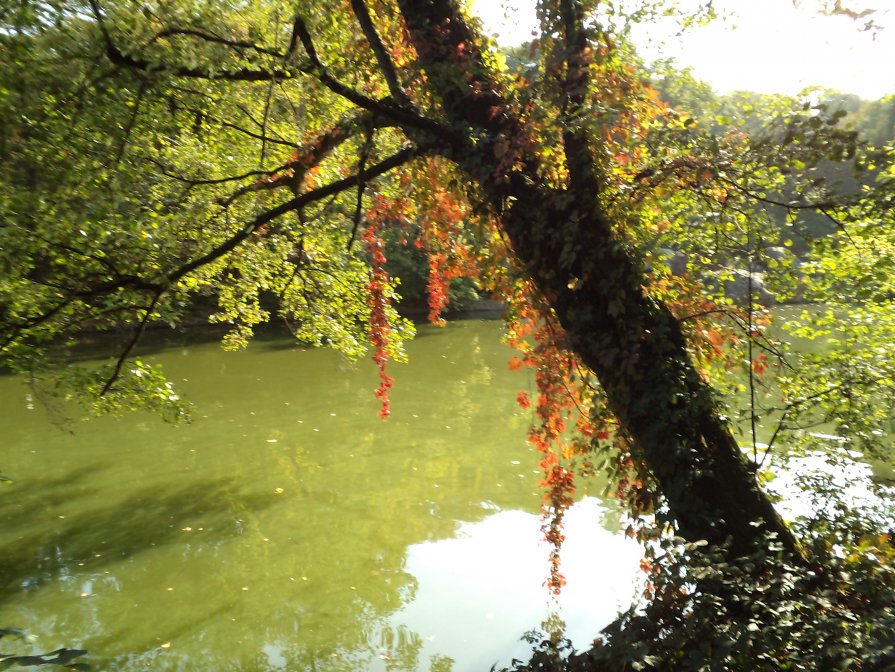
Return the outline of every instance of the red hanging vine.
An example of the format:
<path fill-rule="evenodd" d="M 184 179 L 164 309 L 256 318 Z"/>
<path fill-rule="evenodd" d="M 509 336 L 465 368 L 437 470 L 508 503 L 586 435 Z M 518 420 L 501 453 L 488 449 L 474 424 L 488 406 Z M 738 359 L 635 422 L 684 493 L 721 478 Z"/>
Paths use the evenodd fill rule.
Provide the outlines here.
<path fill-rule="evenodd" d="M 559 594 L 566 581 L 560 570 L 560 551 L 565 538 L 563 527 L 565 514 L 575 501 L 575 473 L 571 465 L 572 456 L 591 449 L 591 441 L 604 432 L 597 432 L 589 415 L 583 410 L 589 406 L 587 387 L 577 373 L 578 368 L 573 356 L 563 345 L 563 333 L 545 304 L 532 302 L 524 292 L 516 297 L 524 301 L 516 307 L 515 318 L 508 325 L 508 343 L 522 352 L 522 357 L 512 357 L 509 368 L 530 367 L 535 368 L 535 382 L 538 394 L 534 407 L 535 422 L 529 430 L 528 440 L 538 451 L 541 457 L 539 464 L 543 477 L 539 486 L 544 489 L 541 530 L 550 547 L 550 575 L 545 584 L 553 594 Z M 526 393 L 517 393 L 517 403 L 524 409 L 532 408 L 532 401 Z M 566 431 L 573 417 L 575 434 Z"/>
<path fill-rule="evenodd" d="M 441 326 L 446 324 L 442 316 L 450 301 L 449 291 L 453 280 L 462 277 L 479 278 L 480 260 L 476 259 L 463 235 L 476 228 L 476 218 L 463 197 L 442 186 L 451 182 L 451 177 L 444 166 L 434 161 L 429 161 L 419 168 L 415 181 L 427 187 L 415 194 L 419 213 L 420 235 L 418 246 L 426 251 L 428 264 L 427 293 L 429 322 Z"/>
<path fill-rule="evenodd" d="M 380 417 L 385 418 L 390 414 L 389 391 L 393 385 L 393 380 L 386 372 L 387 364 L 390 356 L 389 337 L 391 326 L 388 319 L 387 310 L 389 306 L 389 297 L 388 293 L 389 275 L 385 268 L 386 260 L 383 242 L 379 235 L 379 224 L 376 218 L 370 218 L 362 238 L 369 255 L 371 267 L 369 280 L 366 286 L 368 306 L 370 310 L 369 333 L 374 349 L 373 359 L 379 371 L 379 385 L 375 393 L 381 404 L 379 412 Z"/>

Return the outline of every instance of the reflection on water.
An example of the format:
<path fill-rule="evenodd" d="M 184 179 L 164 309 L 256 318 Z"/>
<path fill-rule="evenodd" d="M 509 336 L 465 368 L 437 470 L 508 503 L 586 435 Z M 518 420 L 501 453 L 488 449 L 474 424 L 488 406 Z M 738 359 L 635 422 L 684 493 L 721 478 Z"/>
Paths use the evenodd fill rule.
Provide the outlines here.
<path fill-rule="evenodd" d="M 530 646 L 517 641 L 520 633 L 533 629 L 532 615 L 544 612 L 544 565 L 548 547 L 538 542 L 540 522 L 536 516 L 519 511 L 502 511 L 478 523 L 463 525 L 455 538 L 411 546 L 407 553 L 407 570 L 420 578 L 416 598 L 392 619 L 414 628 L 425 640 L 423 652 L 456 651 L 463 655 L 457 670 L 487 670 L 497 661 L 530 656 Z M 568 583 L 559 599 L 559 612 L 568 624 L 566 634 L 582 649 L 596 634 L 595 623 L 606 624 L 616 616 L 620 605 L 629 605 L 636 596 L 631 580 L 617 581 L 618 577 L 629 578 L 643 551 L 635 542 L 598 527 L 607 512 L 598 499 L 589 496 L 577 504 L 567 513 L 563 571 Z"/>
<path fill-rule="evenodd" d="M 462 322 L 441 330 L 426 328 L 410 347 L 411 363 L 394 367 L 393 416 L 383 423 L 376 416 L 376 369 L 367 361 L 353 366 L 331 352 L 302 350 L 283 340 L 264 340 L 243 353 L 225 354 L 214 343 L 159 349 L 143 358 L 163 363 L 167 374 L 197 406 L 196 423 L 176 429 L 142 414 L 75 424 L 73 435 L 52 428 L 43 409 L 28 410 L 27 389 L 12 377 L 0 378 L 2 472 L 16 482 L 0 490 L 0 627 L 17 626 L 37 636 L 36 642 L 15 644 L 29 652 L 66 646 L 87 648 L 96 669 L 137 670 L 480 670 L 526 652 L 518 638 L 547 616 L 547 550 L 539 544 L 537 457 L 525 441 L 530 416 L 515 405 L 515 392 L 534 386 L 524 372 L 507 370 L 508 350 L 499 343 L 499 323 Z M 612 508 L 590 497 L 570 512 L 562 615 L 580 647 L 630 599 L 637 570 L 638 549 L 600 526 L 618 527 Z"/>
<path fill-rule="evenodd" d="M 824 439 L 832 444 L 826 452 L 816 451 L 803 455 L 778 458 L 772 466 L 775 476 L 767 488 L 779 498 L 778 509 L 786 520 L 801 518 L 811 520 L 822 516 L 835 517 L 839 508 L 854 511 L 859 510 L 872 518 L 877 518 L 881 530 L 892 529 L 895 523 L 892 518 L 895 489 L 880 484 L 876 479 L 871 465 L 863 461 L 863 454 L 834 445 L 845 443 L 841 437 L 815 433 L 816 438 Z"/>

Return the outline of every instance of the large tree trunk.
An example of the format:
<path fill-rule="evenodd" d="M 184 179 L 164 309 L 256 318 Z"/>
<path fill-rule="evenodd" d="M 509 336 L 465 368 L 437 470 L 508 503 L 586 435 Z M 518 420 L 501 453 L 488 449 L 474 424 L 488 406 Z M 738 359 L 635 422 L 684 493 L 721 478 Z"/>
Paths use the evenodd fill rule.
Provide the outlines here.
<path fill-rule="evenodd" d="M 570 179 L 567 189 L 551 189 L 539 176 L 538 149 L 530 144 L 525 127 L 506 102 L 475 47 L 476 40 L 451 0 L 403 0 L 399 2 L 420 60 L 449 126 L 463 130 L 464 142 L 444 143 L 438 151 L 458 164 L 481 189 L 485 200 L 496 212 L 518 258 L 555 311 L 577 356 L 597 375 L 613 411 L 628 432 L 666 500 L 681 535 L 692 541 L 704 539 L 715 545 L 730 541 L 733 555 L 746 554 L 765 542 L 767 533 L 775 533 L 785 549 L 798 558 L 797 543 L 749 471 L 736 442 L 689 357 L 679 324 L 666 307 L 646 296 L 641 268 L 614 232 L 599 203 L 599 179 L 585 133 L 571 126 L 564 130 L 564 144 Z M 582 46 L 583 34 L 574 30 L 578 15 L 566 14 L 570 51 Z M 572 110 L 583 103 L 582 94 L 572 90 L 566 103 Z M 584 69 L 569 79 L 573 86 L 586 86 Z M 514 168 L 507 168 L 507 147 L 514 155 Z M 562 9 L 575 9 L 575 3 L 567 2 Z"/>

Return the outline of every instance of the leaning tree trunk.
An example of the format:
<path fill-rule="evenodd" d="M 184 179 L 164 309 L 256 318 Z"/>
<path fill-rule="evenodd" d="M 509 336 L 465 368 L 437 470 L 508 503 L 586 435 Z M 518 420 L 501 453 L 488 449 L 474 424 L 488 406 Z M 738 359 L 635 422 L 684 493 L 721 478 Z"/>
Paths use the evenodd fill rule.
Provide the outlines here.
<path fill-rule="evenodd" d="M 748 469 L 736 441 L 690 359 L 683 334 L 667 307 L 646 295 L 642 272 L 600 207 L 598 173 L 586 134 L 570 122 L 562 137 L 570 179 L 566 189 L 551 188 L 539 176 L 538 149 L 531 144 L 523 122 L 514 114 L 476 49 L 476 39 L 451 0 L 399 0 L 420 62 L 447 122 L 465 140 L 443 141 L 436 151 L 456 162 L 481 189 L 485 200 L 494 209 L 517 257 L 553 308 L 567 334 L 572 351 L 598 376 L 611 408 L 633 440 L 635 449 L 654 477 L 682 536 L 691 541 L 706 540 L 715 546 L 730 540 L 733 555 L 747 554 L 774 532 L 787 551 L 798 558 L 798 545 Z M 582 108 L 587 80 L 586 50 L 577 2 L 560 2 L 566 31 L 567 67 L 564 107 L 571 120 Z"/>

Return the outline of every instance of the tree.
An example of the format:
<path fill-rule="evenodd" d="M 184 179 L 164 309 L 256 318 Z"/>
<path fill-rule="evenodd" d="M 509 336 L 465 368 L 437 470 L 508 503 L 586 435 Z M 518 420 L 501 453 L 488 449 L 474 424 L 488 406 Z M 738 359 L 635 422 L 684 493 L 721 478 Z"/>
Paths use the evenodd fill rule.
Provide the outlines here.
<path fill-rule="evenodd" d="M 856 196 L 825 192 L 809 170 L 825 159 L 855 160 L 856 138 L 811 107 L 783 118 L 785 165 L 775 167 L 768 155 L 782 143 L 751 142 L 746 134 L 706 135 L 686 115 L 666 107 L 639 80 L 610 32 L 611 7 L 572 0 L 540 3 L 542 31 L 532 72 L 510 71 L 454 0 L 351 2 L 293 10 L 273 0 L 239 10 L 196 4 L 143 5 L 91 0 L 67 3 L 27 2 L 3 16 L 2 57 L 13 66 L 4 77 L 0 108 L 6 129 L 0 149 L 9 173 L 2 185 L 0 341 L 5 359 L 17 370 L 38 376 L 56 355 L 49 346 L 87 326 L 104 330 L 130 324 L 110 365 L 94 372 L 67 368 L 65 380 L 93 392 L 99 405 L 114 408 L 141 399 L 178 415 L 184 409 L 160 373 L 128 360 L 150 322 L 178 322 L 197 304 L 217 301 L 210 319 L 234 325 L 224 342 L 238 348 L 275 309 L 294 326 L 298 338 L 358 355 L 368 337 L 379 365 L 384 416 L 388 411 L 387 359 L 400 355 L 400 341 L 411 329 L 394 311 L 395 281 L 386 272 L 382 231 L 415 219 L 424 233 L 417 239 L 429 256 L 433 319 L 437 319 L 451 276 L 483 266 L 502 283 L 506 299 L 523 294 L 548 346 L 526 358 L 542 367 L 539 436 L 555 522 L 546 528 L 556 542 L 570 477 L 556 450 L 564 433 L 556 398 L 570 380 L 595 411 L 583 434 L 606 444 L 606 428 L 617 421 L 622 465 L 653 485 L 653 501 L 643 482 L 630 495 L 693 544 L 703 542 L 729 562 L 750 555 L 774 538 L 787 561 L 814 571 L 824 560 L 808 556 L 759 485 L 698 362 L 705 339 L 718 339 L 700 321 L 714 313 L 729 315 L 750 344 L 764 344 L 751 302 L 746 313 L 710 306 L 685 300 L 694 293 L 647 269 L 648 238 L 668 228 L 656 209 L 722 210 L 741 257 L 763 248 L 749 207 L 825 212 L 840 227 L 861 220 L 869 237 L 879 235 L 890 194 L 885 154 L 874 155 L 881 188 Z M 880 361 L 885 389 L 892 388 L 889 363 Z M 794 164 L 803 168 L 785 184 Z M 683 214 L 676 227 L 694 224 Z M 588 391 L 593 376 L 600 392 Z"/>

